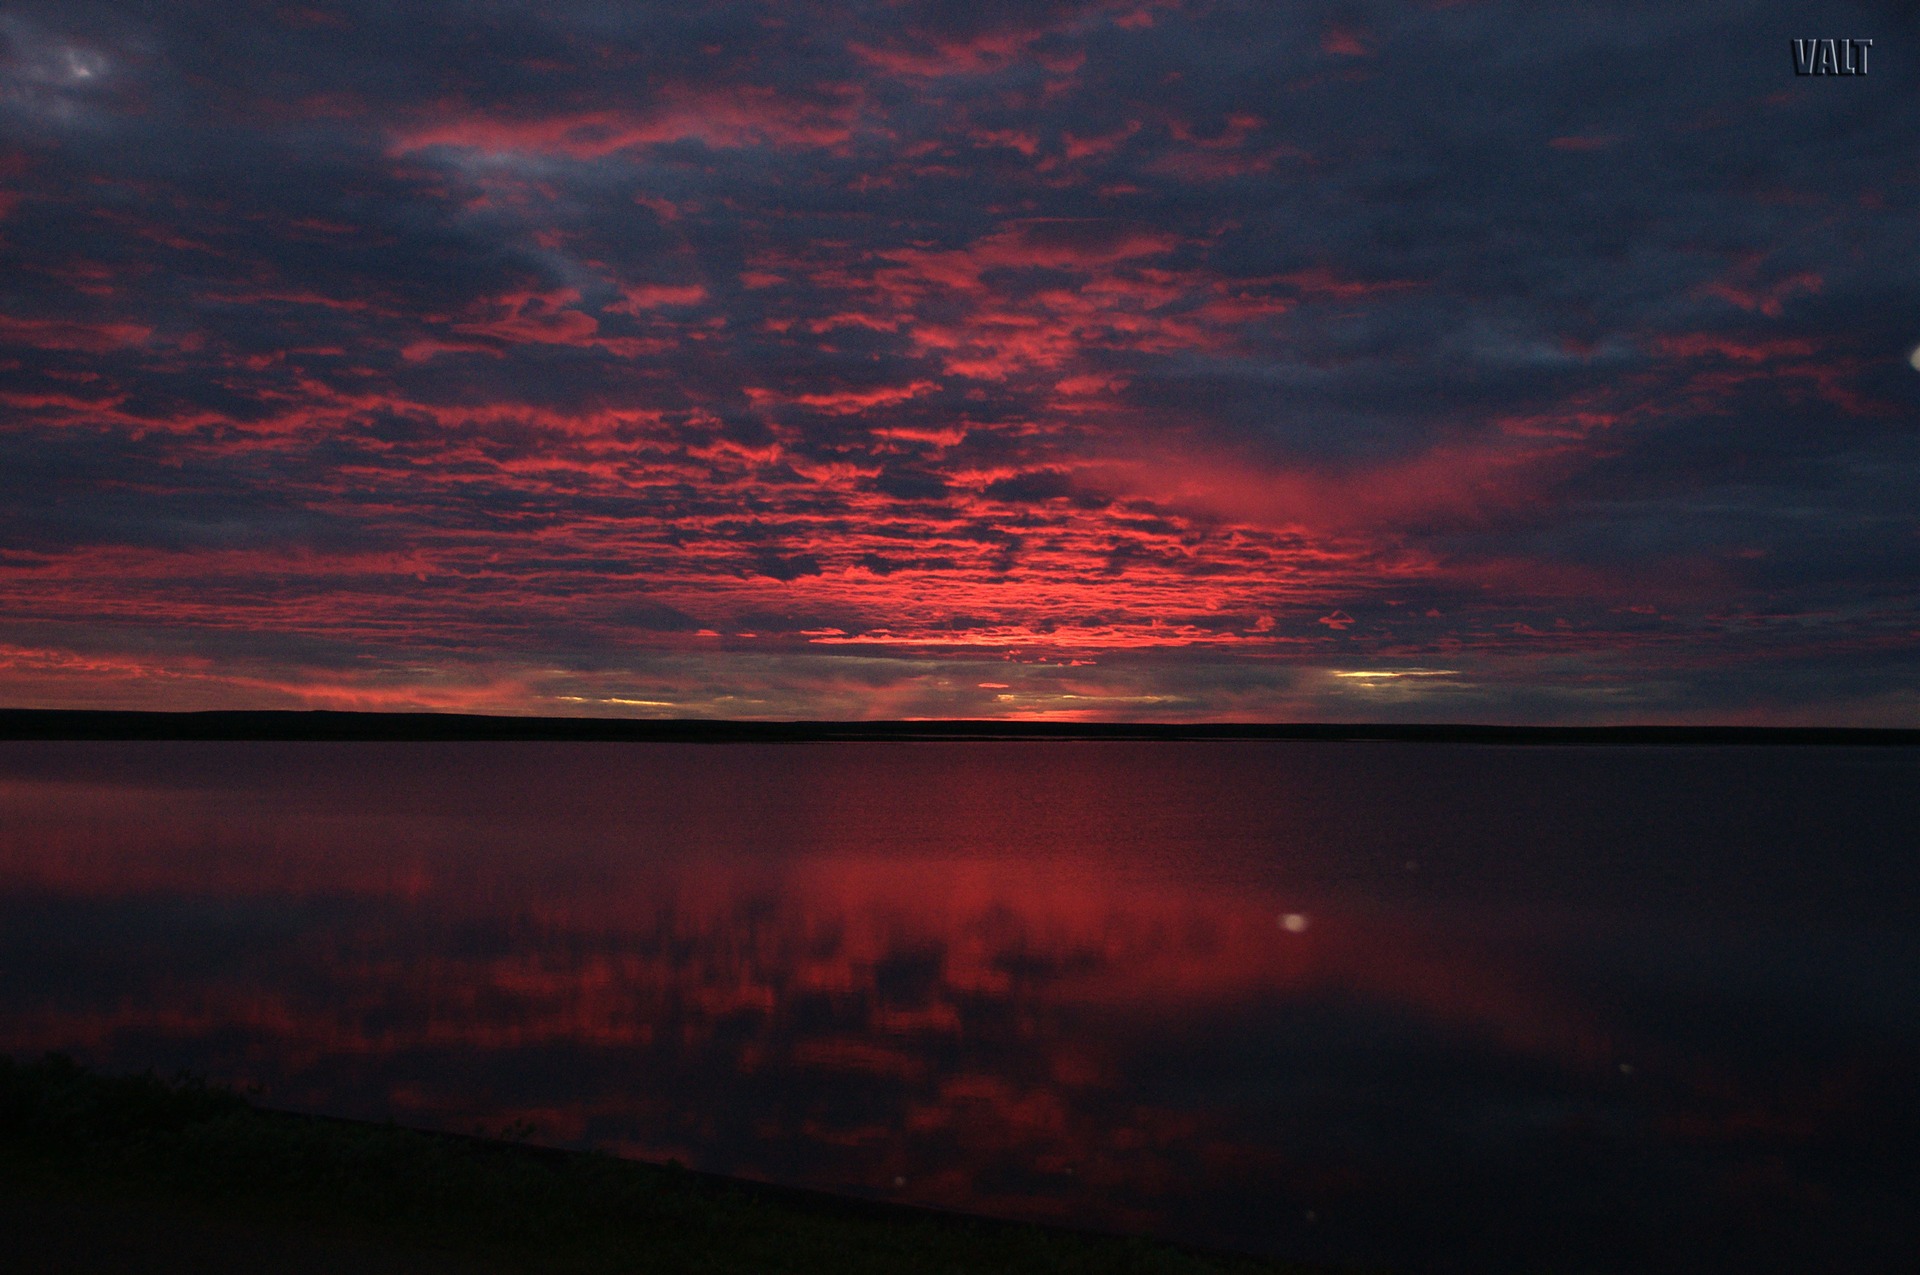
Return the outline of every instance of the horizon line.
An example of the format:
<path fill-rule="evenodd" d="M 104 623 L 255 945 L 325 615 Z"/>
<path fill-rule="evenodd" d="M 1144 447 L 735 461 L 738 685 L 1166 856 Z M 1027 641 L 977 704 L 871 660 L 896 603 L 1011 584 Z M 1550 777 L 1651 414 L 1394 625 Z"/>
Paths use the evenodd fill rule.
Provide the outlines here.
<path fill-rule="evenodd" d="M 1920 746 L 1920 728 L 1880 727 L 1638 724 L 1610 725 L 1530 725 L 1467 722 L 1433 723 L 1221 721 L 1204 722 L 1088 721 L 954 718 L 885 720 L 668 718 L 478 714 L 424 710 L 263 709 L 155 710 L 0 708 L 0 741 L 163 740 L 325 742 L 551 741 L 560 742 L 793 742 L 1036 739 L 1337 741 L 1709 745 L 1718 743 L 1877 746 Z"/>

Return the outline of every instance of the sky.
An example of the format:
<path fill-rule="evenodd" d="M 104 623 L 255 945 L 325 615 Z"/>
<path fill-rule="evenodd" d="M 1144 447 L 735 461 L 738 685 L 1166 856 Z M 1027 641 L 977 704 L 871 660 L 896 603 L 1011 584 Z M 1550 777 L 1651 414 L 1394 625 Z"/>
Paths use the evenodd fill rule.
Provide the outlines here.
<path fill-rule="evenodd" d="M 1920 14 L 1899 3 L 926 3 L 9 3 L 0 13 L 0 706 L 74 708 L 313 708 L 780 719 L 1000 718 L 1920 725 L 1920 82 Z M 1865 76 L 1796 76 L 1794 38 L 1872 39 Z"/>

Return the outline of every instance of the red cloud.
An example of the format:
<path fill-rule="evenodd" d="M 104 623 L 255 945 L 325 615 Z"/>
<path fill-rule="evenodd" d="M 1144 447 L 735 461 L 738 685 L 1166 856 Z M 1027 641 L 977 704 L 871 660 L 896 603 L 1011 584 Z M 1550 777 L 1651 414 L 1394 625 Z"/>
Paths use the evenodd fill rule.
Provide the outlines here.
<path fill-rule="evenodd" d="M 847 47 L 856 57 L 887 74 L 906 79 L 932 79 L 990 73 L 1004 68 L 1020 57 L 1043 32 L 1034 29 L 983 33 L 967 38 L 901 38 L 883 46 L 851 41 Z"/>
<path fill-rule="evenodd" d="M 442 146 L 491 153 L 524 152 L 561 155 L 580 160 L 597 159 L 629 148 L 692 140 L 723 148 L 763 145 L 829 148 L 849 138 L 854 110 L 849 99 L 830 105 L 785 100 L 766 88 L 739 88 L 730 90 L 676 89 L 651 111 L 598 110 L 519 118 L 455 113 L 407 126 L 393 136 L 395 154 L 410 154 Z"/>
<path fill-rule="evenodd" d="M 1341 56 L 1358 57 L 1372 56 L 1369 34 L 1360 28 L 1336 23 L 1328 26 L 1323 36 L 1321 46 L 1323 51 Z"/>
<path fill-rule="evenodd" d="M 689 306 L 703 303 L 709 298 L 705 285 L 696 283 L 681 285 L 655 284 L 626 285 L 621 288 L 623 301 L 606 306 L 606 310 L 634 314 L 663 307 Z"/>
<path fill-rule="evenodd" d="M 1665 356 L 1688 359 L 1712 356 L 1739 362 L 1764 362 L 1782 358 L 1812 356 L 1817 348 L 1812 340 L 1801 338 L 1772 338 L 1743 340 L 1726 335 L 1711 333 L 1691 333 L 1654 338 L 1650 344 L 1655 351 Z"/>
<path fill-rule="evenodd" d="M 1063 133 L 1064 152 L 1068 160 L 1076 161 L 1110 153 L 1139 132 L 1142 126 L 1140 120 L 1128 120 L 1122 127 L 1107 133 L 1083 137 L 1078 137 L 1071 133 Z"/>
<path fill-rule="evenodd" d="M 868 390 L 784 395 L 769 389 L 749 386 L 744 392 L 757 405 L 793 403 L 834 414 L 854 414 L 874 408 L 894 405 L 938 389 L 933 381 L 917 380 L 906 386 L 880 387 Z"/>
<path fill-rule="evenodd" d="M 46 350 L 64 350 L 99 353 L 142 344 L 151 337 L 153 330 L 150 326 L 120 322 L 92 323 L 62 320 L 24 319 L 0 314 L 0 342 L 8 342 Z"/>
<path fill-rule="evenodd" d="M 529 342 L 546 344 L 591 345 L 598 330 L 598 321 L 590 315 L 570 307 L 581 298 L 577 290 L 565 289 L 546 293 L 526 292 L 503 295 L 488 304 L 495 313 L 484 320 L 453 324 L 452 331 L 512 343 Z"/>
<path fill-rule="evenodd" d="M 1765 284 L 1756 279 L 1762 261 L 1756 257 L 1747 260 L 1727 277 L 1702 285 L 1698 292 L 1725 300 L 1745 311 L 1756 311 L 1770 317 L 1780 317 L 1787 299 L 1800 293 L 1818 293 L 1823 287 L 1823 278 L 1817 272 L 1801 271 Z"/>
<path fill-rule="evenodd" d="M 1423 287 L 1422 283 L 1416 280 L 1361 280 L 1341 276 L 1327 267 L 1318 266 L 1277 277 L 1275 281 L 1287 284 L 1304 298 L 1347 300 L 1373 295 L 1405 291 Z"/>

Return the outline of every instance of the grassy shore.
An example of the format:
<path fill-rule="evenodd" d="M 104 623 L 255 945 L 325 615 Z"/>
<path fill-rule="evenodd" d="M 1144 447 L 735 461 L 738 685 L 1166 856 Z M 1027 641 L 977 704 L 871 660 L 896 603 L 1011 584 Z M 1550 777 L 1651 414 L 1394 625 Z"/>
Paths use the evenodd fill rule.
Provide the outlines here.
<path fill-rule="evenodd" d="M 6 1265 L 73 1272 L 228 1268 L 201 1256 L 169 1265 L 166 1250 L 241 1248 L 239 1269 L 289 1268 L 273 1251 L 304 1253 L 303 1268 L 469 1272 L 889 1272 L 1109 1272 L 1251 1275 L 1304 1269 L 1147 1241 L 985 1220 L 773 1188 L 609 1157 L 263 1110 L 228 1090 L 189 1079 L 97 1076 L 58 1056 L 24 1065 L 0 1055 L 0 1186 L 8 1200 Z M 109 1231 L 123 1235 L 121 1249 L 100 1248 Z M 114 1251 L 145 1255 L 123 1263 Z"/>

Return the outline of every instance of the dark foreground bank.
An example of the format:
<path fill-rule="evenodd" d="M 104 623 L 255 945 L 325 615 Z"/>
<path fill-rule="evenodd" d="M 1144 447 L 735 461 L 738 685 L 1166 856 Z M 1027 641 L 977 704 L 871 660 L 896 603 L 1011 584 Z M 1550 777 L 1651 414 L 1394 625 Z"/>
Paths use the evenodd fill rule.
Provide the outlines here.
<path fill-rule="evenodd" d="M 263 1110 L 231 1091 L 192 1080 L 97 1076 L 60 1057 L 22 1065 L 0 1055 L 0 1269 L 74 1273 L 277 1271 L 446 1272 L 836 1272 L 1113 1272 L 1249 1275 L 1304 1269 L 1133 1239 L 999 1222 L 779 1188 L 609 1157 Z"/>
<path fill-rule="evenodd" d="M 1531 745 L 1765 745 L 1920 746 L 1920 729 L 1637 725 L 1581 727 L 1520 726 L 1485 724 L 1251 723 L 1153 723 L 968 720 L 834 722 L 502 716 L 463 714 L 312 711 L 135 712 L 131 711 L 0 709 L 0 740 L 404 741 L 517 740 L 708 743 L 756 742 L 1035 740 L 1240 740 L 1375 741 Z"/>

